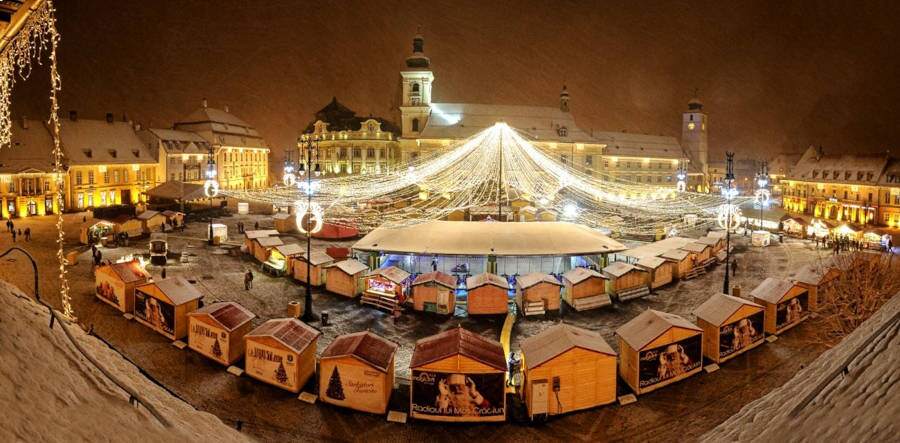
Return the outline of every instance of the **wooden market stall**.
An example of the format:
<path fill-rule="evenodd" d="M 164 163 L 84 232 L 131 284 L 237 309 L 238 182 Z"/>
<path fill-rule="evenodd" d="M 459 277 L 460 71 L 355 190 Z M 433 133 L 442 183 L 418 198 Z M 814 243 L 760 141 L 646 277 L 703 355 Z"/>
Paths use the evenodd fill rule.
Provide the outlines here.
<path fill-rule="evenodd" d="M 507 365 L 502 344 L 461 328 L 454 328 L 449 330 L 417 341 L 410 362 L 412 384 L 410 390 L 410 416 L 419 419 L 437 421 L 468 422 L 484 422 L 505 421 L 506 409 L 505 380 Z"/>
<path fill-rule="evenodd" d="M 264 263 L 268 260 L 271 253 L 275 247 L 284 245 L 283 241 L 279 237 L 274 236 L 270 237 L 263 237 L 252 239 L 253 251 L 252 256 L 261 263 Z"/>
<path fill-rule="evenodd" d="M 248 375 L 256 379 L 298 394 L 315 372 L 317 340 L 321 332 L 294 318 L 270 319 L 245 335 L 246 354 L 245 359 L 245 370 Z"/>
<path fill-rule="evenodd" d="M 280 233 L 287 233 L 292 232 L 296 230 L 296 216 L 285 212 L 280 212 L 273 215 L 273 223 L 276 231 Z"/>
<path fill-rule="evenodd" d="M 354 259 L 348 259 L 332 264 L 326 268 L 326 275 L 325 286 L 328 291 L 348 297 L 353 298 L 361 294 L 363 287 L 362 277 L 369 268 L 364 264 Z"/>
<path fill-rule="evenodd" d="M 400 346 L 368 331 L 342 335 L 334 339 L 324 351 L 319 360 L 319 398 L 324 402 L 361 411 L 382 414 L 386 412 L 394 386 L 395 354 Z"/>
<path fill-rule="evenodd" d="M 662 253 L 659 257 L 668 261 L 674 265 L 672 270 L 674 278 L 680 279 L 687 275 L 693 267 L 692 254 L 688 251 L 680 249 L 674 249 Z"/>
<path fill-rule="evenodd" d="M 638 396 L 679 381 L 700 372 L 702 368 L 702 329 L 677 315 L 648 309 L 621 327 L 616 332 L 619 350 L 619 374 Z"/>
<path fill-rule="evenodd" d="M 836 285 L 842 276 L 841 270 L 835 265 L 833 261 L 829 261 L 818 265 L 805 265 L 792 277 L 792 281 L 796 284 L 808 290 L 810 299 L 816 301 L 816 309 L 818 309 L 818 301 L 827 299 L 827 295 L 830 289 Z"/>
<path fill-rule="evenodd" d="M 521 342 L 522 357 L 523 387 L 522 391 L 529 417 L 533 419 L 537 416 L 550 416 L 616 402 L 617 364 L 616 354 L 599 333 L 564 324 L 556 324 L 536 335 L 527 338 Z"/>
<path fill-rule="evenodd" d="M 309 262 L 310 269 L 309 270 L 312 276 L 311 283 L 314 286 L 320 286 L 326 283 L 327 267 L 334 263 L 334 259 L 326 253 L 320 251 L 316 251 L 311 254 Z M 291 261 L 291 266 L 293 278 L 301 282 L 306 283 L 307 265 L 307 258 L 305 252 L 302 255 L 298 256 Z"/>
<path fill-rule="evenodd" d="M 610 280 L 610 293 L 615 294 L 619 301 L 624 301 L 643 296 L 649 294 L 649 273 L 645 270 L 624 262 L 615 262 L 602 269 L 602 273 Z"/>
<path fill-rule="evenodd" d="M 720 293 L 716 293 L 692 312 L 697 317 L 697 324 L 703 331 L 703 355 L 717 363 L 722 363 L 763 343 L 764 339 L 764 325 L 765 315 L 764 308 L 760 305 L 744 299 Z"/>
<path fill-rule="evenodd" d="M 437 271 L 421 274 L 414 280 L 411 286 L 413 309 L 417 311 L 432 312 L 439 314 L 447 314 L 452 315 L 455 311 L 455 304 L 457 281 L 455 276 Z"/>
<path fill-rule="evenodd" d="M 245 252 L 251 255 L 254 255 L 254 240 L 258 238 L 270 237 L 275 236 L 277 237 L 279 233 L 275 230 L 251 230 L 247 231 L 244 231 L 244 246 L 247 250 Z"/>
<path fill-rule="evenodd" d="M 178 276 L 159 281 L 135 286 L 134 316 L 138 321 L 172 340 L 180 340 L 188 334 L 188 323 L 187 314 L 199 308 L 200 300 L 203 296 L 195 286 L 182 277 Z"/>
<path fill-rule="evenodd" d="M 664 285 L 671 283 L 673 280 L 676 264 L 661 257 L 645 257 L 638 261 L 635 266 L 648 272 L 651 289 L 655 289 Z"/>
<path fill-rule="evenodd" d="M 131 261 L 109 264 L 102 264 L 95 268 L 95 295 L 101 300 L 115 307 L 123 313 L 133 312 L 135 287 L 146 283 L 150 276 L 136 259 Z"/>
<path fill-rule="evenodd" d="M 714 258 L 711 254 L 711 246 L 702 243 L 694 242 L 683 246 L 679 248 L 688 251 L 694 254 L 696 265 L 694 266 L 706 266 L 712 262 Z"/>
<path fill-rule="evenodd" d="M 696 242 L 702 244 L 706 245 L 710 247 L 710 256 L 714 256 L 725 248 L 725 240 L 721 238 L 709 236 L 705 236 L 697 239 Z"/>
<path fill-rule="evenodd" d="M 304 253 L 306 248 L 296 243 L 289 243 L 287 244 L 278 245 L 271 249 L 268 258 L 263 264 L 264 269 L 270 270 L 272 274 L 279 276 L 290 272 L 292 263 L 300 256 Z"/>
<path fill-rule="evenodd" d="M 166 217 L 160 212 L 152 210 L 145 210 L 136 216 L 136 219 L 140 221 L 143 234 L 149 234 L 153 232 L 161 232 L 162 230 L 161 226 L 166 223 Z"/>
<path fill-rule="evenodd" d="M 370 305 L 378 308 L 387 310 L 391 312 L 404 303 L 406 298 L 408 289 L 411 282 L 411 274 L 408 272 L 395 266 L 387 266 L 389 267 L 374 269 L 364 276 L 364 291 L 361 299 L 361 303 Z"/>
<path fill-rule="evenodd" d="M 517 276 L 515 287 L 515 299 L 521 313 L 526 316 L 533 315 L 542 315 L 547 311 L 558 311 L 560 306 L 560 301 L 561 297 L 560 292 L 563 285 L 553 275 L 537 272 Z"/>
<path fill-rule="evenodd" d="M 166 210 L 161 213 L 166 219 L 167 223 L 173 226 L 180 226 L 184 224 L 185 214 L 182 212 L 170 210 Z"/>
<path fill-rule="evenodd" d="M 102 244 L 109 238 L 113 237 L 116 233 L 116 225 L 110 221 L 100 220 L 99 221 L 82 225 L 80 231 L 80 242 L 85 245 L 90 244 Z"/>
<path fill-rule="evenodd" d="M 564 288 L 562 297 L 568 305 L 579 311 L 594 309 L 610 305 L 612 303 L 607 291 L 607 287 L 609 279 L 597 271 L 582 267 L 576 267 L 564 274 L 563 277 Z"/>
<path fill-rule="evenodd" d="M 238 303 L 229 301 L 213 303 L 188 314 L 189 333 L 188 338 L 188 344 L 191 349 L 206 357 L 223 365 L 229 366 L 244 356 L 245 346 L 244 336 L 252 329 L 251 320 L 257 316 Z"/>
<path fill-rule="evenodd" d="M 805 238 L 807 224 L 805 220 L 799 217 L 785 216 L 781 221 L 782 231 L 793 237 L 801 238 Z"/>
<path fill-rule="evenodd" d="M 810 290 L 788 280 L 772 277 L 768 277 L 754 289 L 751 293 L 755 302 L 765 307 L 765 332 L 774 335 L 779 334 L 795 326 L 809 317 L 810 311 L 816 309 L 816 302 L 810 295 Z"/>
<path fill-rule="evenodd" d="M 506 278 L 492 273 L 482 273 L 466 279 L 467 297 L 467 312 L 471 315 L 482 315 L 505 314 L 509 311 L 509 291 L 510 287 Z"/>

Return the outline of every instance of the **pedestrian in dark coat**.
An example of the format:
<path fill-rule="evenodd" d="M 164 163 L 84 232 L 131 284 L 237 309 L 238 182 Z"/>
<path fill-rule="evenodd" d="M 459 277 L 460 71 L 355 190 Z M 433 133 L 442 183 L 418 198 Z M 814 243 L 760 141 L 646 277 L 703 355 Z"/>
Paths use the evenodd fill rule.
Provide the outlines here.
<path fill-rule="evenodd" d="M 161 277 L 162 279 L 166 279 L 166 268 L 167 267 L 163 266 L 161 272 Z"/>
<path fill-rule="evenodd" d="M 731 262 L 731 270 L 732 276 L 733 278 L 736 274 L 736 271 L 738 267 L 737 260 L 735 260 Z"/>
<path fill-rule="evenodd" d="M 252 282 L 254 278 L 253 274 L 251 270 L 248 270 L 244 277 L 245 289 L 246 290 L 250 290 L 252 287 Z"/>
<path fill-rule="evenodd" d="M 255 230 L 259 230 L 259 222 L 257 222 L 259 221 L 255 222 L 254 227 Z"/>
<path fill-rule="evenodd" d="M 30 241 L 31 237 L 31 232 L 30 227 L 26 227 L 24 232 L 26 241 Z"/>
<path fill-rule="evenodd" d="M 13 242 L 15 243 L 16 242 L 16 238 L 17 234 L 15 230 L 12 230 L 11 233 Z"/>

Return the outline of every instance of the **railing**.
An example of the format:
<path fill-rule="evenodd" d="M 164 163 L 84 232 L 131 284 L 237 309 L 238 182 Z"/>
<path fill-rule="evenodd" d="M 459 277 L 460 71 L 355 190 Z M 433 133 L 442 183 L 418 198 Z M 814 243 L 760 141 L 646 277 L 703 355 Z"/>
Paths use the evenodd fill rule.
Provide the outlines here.
<path fill-rule="evenodd" d="M 58 321 L 70 343 L 75 347 L 77 351 L 89 361 L 102 373 L 115 384 L 129 395 L 129 403 L 134 404 L 141 404 L 165 427 L 171 427 L 171 423 L 147 400 L 143 396 L 133 389 L 128 386 L 114 375 L 107 370 L 82 347 L 73 336 L 66 323 L 52 307 L 44 302 L 40 299 L 39 284 L 39 275 L 36 262 L 31 254 L 25 250 L 19 247 L 13 247 L 0 254 L 0 259 L 14 251 L 18 251 L 25 255 L 31 263 L 33 269 L 34 279 L 34 296 L 37 303 L 47 308 L 50 314 L 50 322 L 49 326 L 51 330 L 58 319 Z"/>

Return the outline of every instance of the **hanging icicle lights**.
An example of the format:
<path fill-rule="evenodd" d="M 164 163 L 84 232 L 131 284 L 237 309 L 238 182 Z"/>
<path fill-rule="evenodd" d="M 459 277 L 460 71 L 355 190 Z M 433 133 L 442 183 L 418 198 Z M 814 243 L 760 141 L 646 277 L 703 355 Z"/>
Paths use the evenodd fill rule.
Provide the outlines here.
<path fill-rule="evenodd" d="M 321 190 L 313 199 L 325 208 L 330 224 L 354 226 L 364 232 L 381 225 L 398 226 L 445 218 L 453 212 L 521 199 L 529 202 L 538 209 L 552 210 L 566 220 L 627 235 L 654 234 L 682 226 L 685 214 L 697 214 L 700 220 L 710 222 L 716 219 L 716 210 L 725 200 L 719 195 L 676 191 L 674 187 L 657 187 L 614 178 L 602 170 L 574 170 L 535 146 L 506 124 L 499 123 L 451 146 L 439 154 L 422 158 L 394 171 L 321 179 Z M 222 190 L 223 194 L 241 200 L 265 202 L 281 207 L 293 206 L 303 193 L 295 187 L 277 187 L 265 190 Z"/>

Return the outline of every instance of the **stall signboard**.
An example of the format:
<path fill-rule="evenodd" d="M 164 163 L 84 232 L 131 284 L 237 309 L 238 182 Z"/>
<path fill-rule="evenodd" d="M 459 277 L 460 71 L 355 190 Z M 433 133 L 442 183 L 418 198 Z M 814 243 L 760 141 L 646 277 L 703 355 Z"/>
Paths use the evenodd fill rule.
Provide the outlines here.
<path fill-rule="evenodd" d="M 702 363 L 702 335 L 698 334 L 684 340 L 648 350 L 641 351 L 639 357 L 639 386 L 644 388 L 661 383 L 689 372 L 700 367 Z"/>
<path fill-rule="evenodd" d="M 124 313 L 126 311 L 125 288 L 125 283 L 104 272 L 96 272 L 96 295 L 102 300 L 114 306 Z"/>
<path fill-rule="evenodd" d="M 297 376 L 298 372 L 296 366 L 298 363 L 295 354 L 264 345 L 260 343 L 248 341 L 246 352 L 246 364 L 245 371 L 258 377 L 289 389 L 293 389 L 297 384 Z"/>
<path fill-rule="evenodd" d="M 776 330 L 780 330 L 796 323 L 804 319 L 809 315 L 808 300 L 808 292 L 804 292 L 799 295 L 779 303 L 776 308 Z"/>
<path fill-rule="evenodd" d="M 476 420 L 480 417 L 484 418 L 505 416 L 504 373 L 472 374 L 436 372 L 413 370 L 411 412 L 417 416 L 448 417 L 463 417 Z"/>
<path fill-rule="evenodd" d="M 174 337 L 175 329 L 175 310 L 174 306 L 152 297 L 139 290 L 135 290 L 135 296 L 134 315 L 140 320 L 156 330 L 170 337 Z"/>
<path fill-rule="evenodd" d="M 719 334 L 719 357 L 722 358 L 742 350 L 764 340 L 764 310 L 757 313 L 732 323 L 721 326 Z"/>
<path fill-rule="evenodd" d="M 229 346 L 229 341 L 227 333 L 217 328 L 213 328 L 201 321 L 192 320 L 189 332 L 190 336 L 191 347 L 206 356 L 222 363 L 228 364 Z"/>

